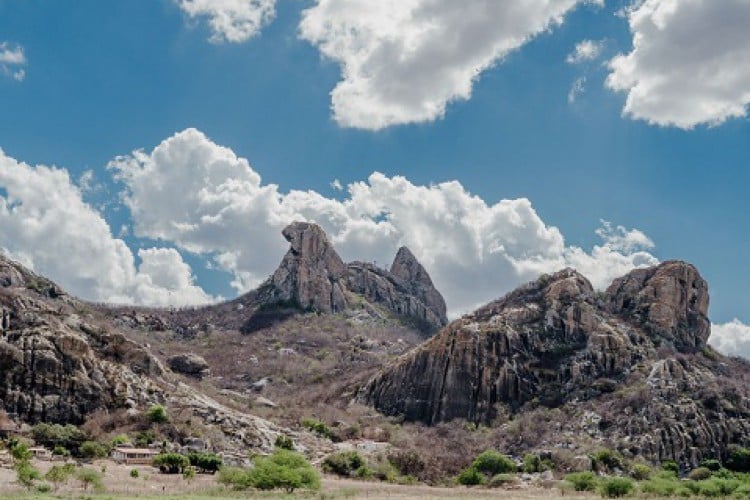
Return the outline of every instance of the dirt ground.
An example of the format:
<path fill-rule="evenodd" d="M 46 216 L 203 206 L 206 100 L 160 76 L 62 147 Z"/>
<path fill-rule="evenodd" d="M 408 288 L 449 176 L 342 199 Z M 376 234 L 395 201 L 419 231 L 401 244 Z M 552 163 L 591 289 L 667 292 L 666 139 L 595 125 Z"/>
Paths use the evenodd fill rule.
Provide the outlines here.
<path fill-rule="evenodd" d="M 590 497 L 570 492 L 563 494 L 559 488 L 545 489 L 532 487 L 510 490 L 469 489 L 464 487 L 451 488 L 416 485 L 411 486 L 343 479 L 327 476 L 323 478 L 323 486 L 321 492 L 311 493 L 300 492 L 290 496 L 279 492 L 269 493 L 235 492 L 221 488 L 212 475 L 198 475 L 188 483 L 181 475 L 164 475 L 151 466 L 132 466 L 117 464 L 106 459 L 87 465 L 101 472 L 104 467 L 104 484 L 107 492 L 97 495 L 83 489 L 78 481 L 72 479 L 57 492 L 46 495 L 28 493 L 15 482 L 15 472 L 8 468 L 0 468 L 0 498 L 133 498 L 146 498 L 167 497 L 184 499 L 221 498 L 306 498 L 329 499 L 346 498 L 389 499 L 484 499 L 497 498 L 527 500 L 561 497 L 572 500 Z M 44 474 L 55 462 L 35 461 L 34 465 Z M 130 471 L 135 468 L 139 471 L 139 478 L 130 478 Z"/>

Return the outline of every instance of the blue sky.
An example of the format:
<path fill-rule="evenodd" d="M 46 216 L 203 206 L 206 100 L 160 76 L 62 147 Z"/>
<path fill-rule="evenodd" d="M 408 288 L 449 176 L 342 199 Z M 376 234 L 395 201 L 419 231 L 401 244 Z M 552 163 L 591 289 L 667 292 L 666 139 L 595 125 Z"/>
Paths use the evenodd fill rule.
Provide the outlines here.
<path fill-rule="evenodd" d="M 341 61 L 321 54 L 321 44 L 301 35 L 300 23 L 304 10 L 330 8 L 319 15 L 343 15 L 347 1 L 270 1 L 276 14 L 246 40 L 212 40 L 211 11 L 192 16 L 178 1 L 86 1 L 0 0 L 0 41 L 8 49 L 23 49 L 24 61 L 8 64 L 0 79 L 0 145 L 6 156 L 29 165 L 54 165 L 66 169 L 75 184 L 85 171 L 93 172 L 95 189 L 80 191 L 83 198 L 106 222 L 115 238 L 123 224 L 130 230 L 121 237 L 135 255 L 139 248 L 175 248 L 207 294 L 228 297 L 238 292 L 230 285 L 235 267 L 210 264 L 219 250 L 197 251 L 178 236 L 168 237 L 133 220 L 134 186 L 105 167 L 113 158 L 143 147 L 146 154 L 176 133 L 191 127 L 250 163 L 265 183 L 277 184 L 280 193 L 310 189 L 331 200 L 347 200 L 350 194 L 330 186 L 335 178 L 344 185 L 365 180 L 376 170 L 389 179 L 402 175 L 415 187 L 455 180 L 490 206 L 504 199 L 527 198 L 546 227 L 558 228 L 566 245 L 589 251 L 602 240 L 594 233 L 603 220 L 646 234 L 656 246 L 642 249 L 658 259 L 683 259 L 694 263 L 711 285 L 713 322 L 750 321 L 748 246 L 749 123 L 746 116 L 692 118 L 688 126 L 672 101 L 659 109 L 657 93 L 631 116 L 623 114 L 628 92 L 606 87 L 612 57 L 632 52 L 634 19 L 642 5 L 610 0 L 603 7 L 585 2 L 563 8 L 562 23 L 528 33 L 529 41 L 495 59 L 474 81 L 469 99 L 449 99 L 443 115 L 417 123 L 394 123 L 381 128 L 353 127 L 335 119 L 330 93 L 342 78 Z M 582 40 L 594 40 L 602 50 L 590 60 L 574 63 L 565 60 Z M 669 95 L 685 92 L 683 107 L 698 107 L 706 89 L 676 86 Z M 740 87 L 735 104 L 746 108 L 748 68 L 733 84 Z M 727 12 L 736 8 L 741 19 L 748 7 L 740 1 L 720 0 Z M 668 34 L 652 37 L 654 54 L 670 53 L 656 45 L 669 43 Z M 571 85 L 584 76 L 586 90 L 569 101 Z M 47 258 L 38 267 L 54 276 L 57 264 Z M 515 284 L 498 276 L 497 296 Z M 713 64 L 678 57 L 664 64 Z M 641 83 L 648 79 L 646 60 L 638 69 Z M 711 22 L 710 17 L 697 6 L 694 15 Z M 671 2 L 650 0 L 651 8 Z M 25 72 L 21 79 L 12 76 L 21 67 Z M 458 270 L 444 272 L 443 283 Z M 720 52 L 722 43 L 705 45 Z M 120 201 L 130 195 L 131 205 Z"/>

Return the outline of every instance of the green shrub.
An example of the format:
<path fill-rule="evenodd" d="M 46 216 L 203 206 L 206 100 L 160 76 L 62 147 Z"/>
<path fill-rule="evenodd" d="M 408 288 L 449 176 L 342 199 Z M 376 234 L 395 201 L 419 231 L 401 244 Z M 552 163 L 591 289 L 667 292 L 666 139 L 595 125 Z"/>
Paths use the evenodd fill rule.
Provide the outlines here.
<path fill-rule="evenodd" d="M 623 469 L 623 463 L 622 458 L 619 453 L 611 449 L 603 448 L 594 453 L 591 457 L 595 470 L 604 470 L 611 471 L 615 469 Z"/>
<path fill-rule="evenodd" d="M 117 446 L 125 444 L 130 442 L 130 440 L 127 435 L 123 434 L 121 434 L 114 437 L 110 440 L 110 448 L 116 448 Z"/>
<path fill-rule="evenodd" d="M 594 491 L 597 486 L 597 478 L 595 473 L 586 471 L 588 472 L 581 472 L 568 474 L 565 478 L 565 481 L 571 483 L 576 491 Z"/>
<path fill-rule="evenodd" d="M 653 478 L 640 484 L 640 490 L 644 493 L 656 496 L 667 497 L 677 496 L 680 491 L 684 491 L 684 488 L 674 475 L 670 474 L 668 477 L 658 476 Z M 691 493 L 688 489 L 687 493 Z"/>
<path fill-rule="evenodd" d="M 107 456 L 107 451 L 106 447 L 101 444 L 94 441 L 86 441 L 81 444 L 78 451 L 80 456 L 87 459 L 102 458 Z"/>
<path fill-rule="evenodd" d="M 470 467 L 460 472 L 456 480 L 458 484 L 468 486 L 482 485 L 486 483 L 486 478 L 484 474 L 483 474 L 473 467 Z"/>
<path fill-rule="evenodd" d="M 662 470 L 667 471 L 674 473 L 675 477 L 679 475 L 679 468 L 678 464 L 674 461 L 670 460 L 669 460 L 661 462 L 661 466 Z"/>
<path fill-rule="evenodd" d="M 8 446 L 11 456 L 16 462 L 23 462 L 27 461 L 31 459 L 33 455 L 29 450 L 27 444 L 16 440 L 11 440 Z"/>
<path fill-rule="evenodd" d="M 318 473 L 302 455 L 288 450 L 278 450 L 273 454 L 267 457 L 259 457 L 255 459 L 253 468 L 246 473 L 247 485 L 257 489 L 265 490 L 282 489 L 290 493 L 297 489 L 302 488 L 317 491 L 320 487 L 320 477 Z"/>
<path fill-rule="evenodd" d="M 292 439 L 285 435 L 279 434 L 275 441 L 275 447 L 277 448 L 289 450 L 294 450 L 294 443 Z"/>
<path fill-rule="evenodd" d="M 19 460 L 14 466 L 16 473 L 17 482 L 28 490 L 30 490 L 34 487 L 35 481 L 41 479 L 41 475 L 38 469 L 32 466 L 28 460 Z"/>
<path fill-rule="evenodd" d="M 78 469 L 76 473 L 76 479 L 80 482 L 83 489 L 87 491 L 89 487 L 93 487 L 95 491 L 99 492 L 105 490 L 102 481 L 102 474 L 94 469 L 85 467 L 84 468 Z"/>
<path fill-rule="evenodd" d="M 138 478 L 140 474 L 138 469 L 135 469 L 135 468 L 131 470 L 129 474 L 131 478 Z"/>
<path fill-rule="evenodd" d="M 40 483 L 35 486 L 35 488 L 36 492 L 44 494 L 52 492 L 53 488 L 52 487 L 49 483 Z"/>
<path fill-rule="evenodd" d="M 701 467 L 704 467 L 708 469 L 713 472 L 719 471 L 722 467 L 722 465 L 720 461 L 715 459 L 705 459 L 700 463 Z"/>
<path fill-rule="evenodd" d="M 699 481 L 709 479 L 712 475 L 712 471 L 705 467 L 699 467 L 693 470 L 687 475 L 688 479 L 695 481 Z"/>
<path fill-rule="evenodd" d="M 350 476 L 359 468 L 366 465 L 365 459 L 356 451 L 342 451 L 330 455 L 325 458 L 323 462 L 322 467 L 325 472 L 336 474 L 340 476 Z"/>
<path fill-rule="evenodd" d="M 45 475 L 45 479 L 54 484 L 54 489 L 57 490 L 61 484 L 63 484 L 68 481 L 75 471 L 75 466 L 72 464 L 67 464 L 63 465 L 55 465 L 51 467 Z"/>
<path fill-rule="evenodd" d="M 138 432 L 135 436 L 135 446 L 145 447 L 151 444 L 156 441 L 157 437 L 155 431 L 148 429 L 150 430 L 142 431 Z"/>
<path fill-rule="evenodd" d="M 337 434 L 331 429 L 328 425 L 321 421 L 313 418 L 307 418 L 302 420 L 302 426 L 315 433 L 322 437 L 329 439 L 333 441 L 339 441 Z"/>
<path fill-rule="evenodd" d="M 518 484 L 519 480 L 517 476 L 512 474 L 497 474 L 491 478 L 488 484 L 489 487 L 503 487 L 511 485 Z"/>
<path fill-rule="evenodd" d="M 522 468 L 524 473 L 533 473 L 542 472 L 542 461 L 540 456 L 536 454 L 526 454 L 523 459 L 523 464 Z"/>
<path fill-rule="evenodd" d="M 214 474 L 220 468 L 223 463 L 222 457 L 212 453 L 207 453 L 189 452 L 188 458 L 190 465 L 198 469 L 198 472 Z"/>
<path fill-rule="evenodd" d="M 634 484 L 631 479 L 623 477 L 611 477 L 603 480 L 600 485 L 600 492 L 603 497 L 614 498 L 621 497 L 629 494 L 634 489 Z"/>
<path fill-rule="evenodd" d="M 67 450 L 75 451 L 85 441 L 86 437 L 84 433 L 74 425 L 67 425 L 40 423 L 32 427 L 32 436 L 35 442 L 39 445 L 51 448 L 61 447 Z"/>
<path fill-rule="evenodd" d="M 183 473 L 184 469 L 190 466 L 190 462 L 189 458 L 178 453 L 169 452 L 171 453 L 162 453 L 153 458 L 153 465 L 159 468 L 162 473 L 171 474 Z"/>
<path fill-rule="evenodd" d="M 639 481 L 647 480 L 651 477 L 652 469 L 648 465 L 640 463 L 636 463 L 632 468 L 631 472 L 631 476 L 635 479 Z"/>
<path fill-rule="evenodd" d="M 517 466 L 511 459 L 495 450 L 487 450 L 476 457 L 471 467 L 484 474 L 491 476 L 502 473 L 513 473 L 517 472 Z"/>
<path fill-rule="evenodd" d="M 168 415 L 166 409 L 161 405 L 157 404 L 150 407 L 147 411 L 146 415 L 150 422 L 155 423 L 165 423 L 169 421 Z"/>
<path fill-rule="evenodd" d="M 363 479 L 370 479 L 374 477 L 374 471 L 368 467 L 366 466 L 361 466 L 356 470 L 354 475 L 358 478 Z"/>
<path fill-rule="evenodd" d="M 730 448 L 728 457 L 726 463 L 726 468 L 732 471 L 739 472 L 750 472 L 750 448 L 734 447 Z"/>
<path fill-rule="evenodd" d="M 712 478 L 707 480 L 686 482 L 685 486 L 698 496 L 710 498 L 722 498 L 731 495 L 739 488 L 742 483 L 738 480 L 734 479 L 728 479 Z"/>
<path fill-rule="evenodd" d="M 236 489 L 245 489 L 250 486 L 245 481 L 247 470 L 239 467 L 230 467 L 224 466 L 219 469 L 217 477 L 217 482 L 225 486 L 232 487 Z"/>
<path fill-rule="evenodd" d="M 58 456 L 67 457 L 71 455 L 70 451 L 66 448 L 60 445 L 57 445 L 53 448 L 52 453 L 53 455 Z"/>

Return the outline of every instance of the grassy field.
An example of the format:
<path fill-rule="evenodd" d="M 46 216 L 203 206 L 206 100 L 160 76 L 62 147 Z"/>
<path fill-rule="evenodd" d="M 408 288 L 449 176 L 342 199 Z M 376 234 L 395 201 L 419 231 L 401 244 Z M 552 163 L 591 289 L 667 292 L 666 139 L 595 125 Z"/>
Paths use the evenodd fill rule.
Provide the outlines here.
<path fill-rule="evenodd" d="M 0 499 L 83 498 L 91 499 L 166 498 L 193 500 L 203 499 L 270 498 L 299 498 L 332 499 L 364 498 L 373 499 L 407 499 L 414 498 L 437 499 L 485 499 L 501 497 L 507 499 L 530 500 L 562 496 L 558 488 L 548 489 L 530 487 L 511 490 L 472 489 L 464 487 L 449 488 L 420 485 L 411 486 L 324 477 L 321 491 L 312 493 L 301 491 L 290 495 L 279 492 L 236 492 L 219 487 L 212 475 L 199 475 L 189 483 L 179 475 L 161 475 L 156 468 L 148 466 L 126 466 L 107 461 L 98 461 L 90 466 L 100 471 L 104 468 L 104 484 L 107 492 L 95 494 L 90 491 L 85 491 L 77 481 L 73 480 L 60 488 L 58 492 L 46 494 L 28 493 L 15 482 L 15 472 L 7 468 L 0 468 Z M 52 462 L 38 461 L 33 464 L 43 473 L 51 467 Z M 565 499 L 591 498 L 584 495 L 566 492 Z M 139 478 L 129 477 L 133 468 L 139 469 Z"/>

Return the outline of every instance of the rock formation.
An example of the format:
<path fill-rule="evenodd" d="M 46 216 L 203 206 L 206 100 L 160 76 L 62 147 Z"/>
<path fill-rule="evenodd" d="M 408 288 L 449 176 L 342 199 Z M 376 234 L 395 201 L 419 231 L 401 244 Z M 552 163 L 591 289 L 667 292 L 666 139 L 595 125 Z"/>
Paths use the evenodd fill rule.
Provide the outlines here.
<path fill-rule="evenodd" d="M 200 356 L 193 353 L 186 353 L 172 356 L 167 359 L 167 363 L 174 372 L 181 373 L 198 379 L 202 379 L 210 374 L 210 368 L 205 359 Z"/>
<path fill-rule="evenodd" d="M 172 374 L 151 353 L 148 347 L 129 340 L 120 331 L 117 322 L 91 305 L 68 296 L 55 284 L 0 256 L 0 306 L 11 318 L 9 326 L 0 337 L 0 413 L 6 412 L 15 421 L 33 424 L 39 422 L 81 425 L 94 414 L 144 412 L 149 406 L 157 403 L 179 410 L 183 416 L 190 412 L 200 422 L 215 429 L 214 436 L 223 436 L 225 450 L 235 450 L 242 456 L 247 457 L 247 446 L 270 452 L 277 434 L 290 432 L 260 418 L 230 409 L 196 390 L 175 380 Z M 183 363 L 169 363 L 193 373 L 205 373 L 206 362 L 192 356 L 186 356 Z"/>
<path fill-rule="evenodd" d="M 520 413 L 541 406 L 569 411 L 589 403 L 591 411 L 600 411 L 601 407 L 617 408 L 602 435 L 627 447 L 630 454 L 643 456 L 651 460 L 674 459 L 695 465 L 704 454 L 721 455 L 729 443 L 750 440 L 750 393 L 727 377 L 727 361 L 713 351 L 702 352 L 709 334 L 707 285 L 693 266 L 680 262 L 666 262 L 653 268 L 636 270 L 615 281 L 605 294 L 596 293 L 587 279 L 571 269 L 547 275 L 455 321 L 422 346 L 387 367 L 361 390 L 359 398 L 389 415 L 403 415 L 404 419 L 432 424 L 457 418 L 488 424 L 504 414 Z M 605 394 L 617 390 L 627 391 L 647 390 L 638 407 L 626 409 L 616 401 L 602 402 Z"/>
<path fill-rule="evenodd" d="M 340 312 L 356 303 L 356 298 L 352 294 L 359 296 L 372 303 L 381 305 L 398 315 L 415 319 L 427 330 L 433 330 L 447 324 L 446 307 L 443 297 L 435 288 L 427 272 L 405 246 L 399 250 L 390 271 L 362 262 L 344 263 L 328 240 L 324 231 L 315 223 L 295 222 L 285 228 L 282 233 L 292 246 L 269 281 L 273 291 L 266 302 L 290 302 L 302 308 L 327 313 Z"/>
<path fill-rule="evenodd" d="M 346 270 L 345 265 L 330 243 L 325 233 L 318 225 L 302 222 L 295 222 L 286 227 L 282 233 L 292 246 L 289 250 L 271 279 L 277 291 L 276 297 L 281 300 L 294 302 L 304 309 L 312 309 L 325 313 L 341 311 L 346 307 L 346 300 L 342 283 Z"/>

